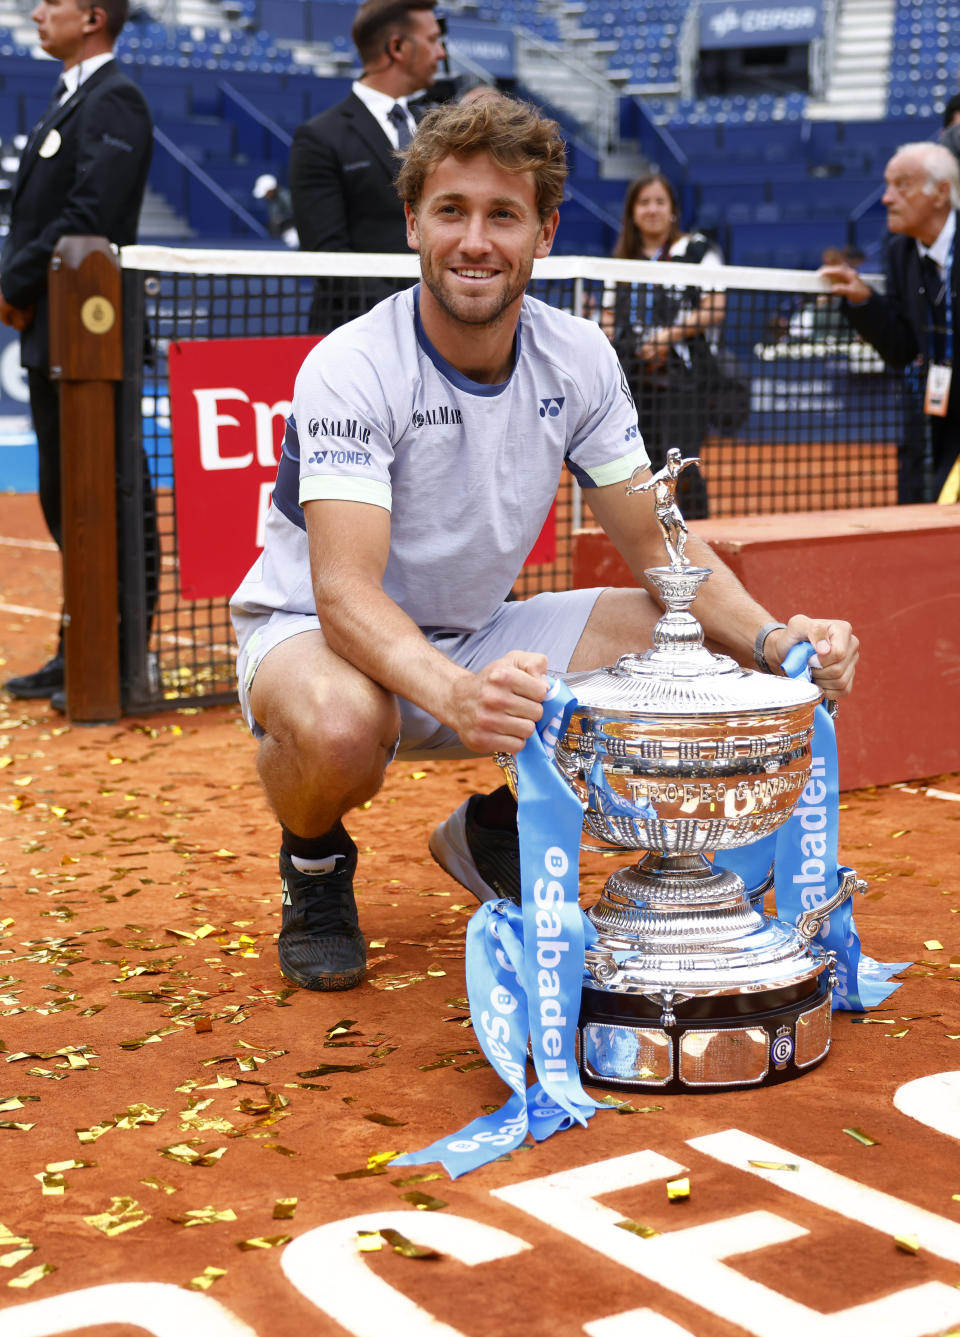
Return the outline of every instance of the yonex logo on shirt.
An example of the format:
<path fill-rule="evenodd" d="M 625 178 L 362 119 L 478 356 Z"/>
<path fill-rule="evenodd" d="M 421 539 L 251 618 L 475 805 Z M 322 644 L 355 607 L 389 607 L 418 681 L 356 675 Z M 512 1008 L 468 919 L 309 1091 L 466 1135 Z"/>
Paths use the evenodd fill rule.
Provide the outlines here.
<path fill-rule="evenodd" d="M 321 437 L 348 437 L 356 440 L 365 445 L 369 443 L 370 437 L 370 429 L 355 420 L 333 420 L 323 417 L 309 419 L 308 432 L 311 438 Z"/>
<path fill-rule="evenodd" d="M 323 464 L 329 460 L 329 464 L 354 464 L 369 467 L 371 460 L 370 452 L 338 449 L 331 451 L 324 450 L 313 452 L 309 457 L 309 464 Z"/>
<path fill-rule="evenodd" d="M 440 405 L 426 410 L 415 410 L 412 415 L 412 424 L 416 429 L 428 425 L 455 425 L 462 424 L 462 414 L 459 408 L 446 405 Z"/>
<path fill-rule="evenodd" d="M 565 401 L 563 397 L 556 398 L 543 398 L 540 400 L 539 417 L 544 418 L 548 417 L 554 418 L 558 417 Z"/>

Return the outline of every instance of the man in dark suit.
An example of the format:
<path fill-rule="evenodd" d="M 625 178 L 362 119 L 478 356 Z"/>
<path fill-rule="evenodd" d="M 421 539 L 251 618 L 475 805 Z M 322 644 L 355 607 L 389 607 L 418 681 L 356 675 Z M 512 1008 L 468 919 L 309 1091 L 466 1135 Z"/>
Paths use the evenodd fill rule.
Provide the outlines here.
<path fill-rule="evenodd" d="M 64 235 L 97 235 L 122 246 L 134 242 L 152 149 L 152 122 L 143 94 L 119 69 L 113 58 L 113 44 L 127 17 L 128 0 L 98 0 L 93 5 L 77 0 L 40 0 L 32 14 L 43 51 L 63 62 L 61 78 L 47 112 L 34 129 L 23 152 L 12 198 L 10 229 L 0 257 L 0 320 L 21 332 L 21 361 L 27 371 L 32 415 L 38 443 L 40 503 L 51 535 L 61 545 L 59 385 L 49 377 L 47 272 L 53 250 Z M 38 671 L 9 680 L 5 686 L 15 697 L 40 698 L 63 692 L 64 676 L 62 637 L 56 655 Z"/>
<path fill-rule="evenodd" d="M 925 142 L 905 145 L 886 164 L 884 201 L 891 238 L 887 250 L 885 295 L 876 294 L 848 265 L 824 266 L 820 271 L 835 293 L 844 298 L 843 309 L 850 324 L 895 368 L 917 365 L 924 384 L 923 408 L 930 424 L 934 496 L 943 503 L 960 501 L 960 384 L 952 386 L 952 370 L 956 360 L 955 344 L 960 325 L 960 267 L 954 262 L 960 200 L 960 169 L 954 155 L 942 145 Z"/>
<path fill-rule="evenodd" d="M 400 165 L 396 152 L 405 148 L 417 126 L 407 98 L 432 85 L 444 55 L 443 26 L 434 13 L 437 0 L 367 0 L 358 11 L 351 31 L 364 71 L 345 100 L 314 117 L 295 131 L 291 152 L 289 179 L 295 222 L 303 250 L 408 253 L 404 212 L 393 182 Z M 401 285 L 389 280 L 323 280 L 317 282 L 309 324 L 310 332 L 325 332 L 360 314 Z"/>

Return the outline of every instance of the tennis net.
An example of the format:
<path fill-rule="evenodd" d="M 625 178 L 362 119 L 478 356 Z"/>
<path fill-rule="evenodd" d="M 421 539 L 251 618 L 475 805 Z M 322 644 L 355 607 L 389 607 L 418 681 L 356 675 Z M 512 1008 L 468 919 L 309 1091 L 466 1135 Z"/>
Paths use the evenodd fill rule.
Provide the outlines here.
<path fill-rule="evenodd" d="M 124 707 L 140 710 L 234 699 L 235 678 L 228 598 L 257 554 L 296 370 L 318 336 L 419 275 L 417 256 L 370 256 L 264 250 L 214 251 L 136 246 L 123 249 L 125 376 L 121 391 L 121 541 Z M 924 425 L 909 378 L 884 367 L 877 354 L 847 328 L 836 304 L 812 272 L 552 256 L 536 263 L 529 291 L 536 299 L 603 324 L 616 349 L 638 406 L 640 426 L 655 464 L 674 445 L 702 460 L 694 488 L 679 499 L 689 519 L 895 504 L 923 486 Z M 564 473 L 551 519 L 515 586 L 516 597 L 570 586 L 572 535 L 588 520 L 577 485 Z M 143 514 L 155 513 L 161 548 L 159 588 L 153 589 L 150 531 Z M 663 331 L 700 323 L 700 334 L 664 345 Z"/>

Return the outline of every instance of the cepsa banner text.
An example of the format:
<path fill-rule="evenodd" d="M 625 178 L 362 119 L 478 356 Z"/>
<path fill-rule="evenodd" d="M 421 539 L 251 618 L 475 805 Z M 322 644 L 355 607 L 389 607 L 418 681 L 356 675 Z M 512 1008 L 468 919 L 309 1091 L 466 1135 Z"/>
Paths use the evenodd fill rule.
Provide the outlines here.
<path fill-rule="evenodd" d="M 169 386 L 181 596 L 187 599 L 229 598 L 263 547 L 265 520 L 275 481 L 286 419 L 291 414 L 294 382 L 302 362 L 318 338 L 308 337 L 178 341 L 169 347 Z M 552 509 L 527 563 L 553 562 L 556 554 L 555 515 Z"/>

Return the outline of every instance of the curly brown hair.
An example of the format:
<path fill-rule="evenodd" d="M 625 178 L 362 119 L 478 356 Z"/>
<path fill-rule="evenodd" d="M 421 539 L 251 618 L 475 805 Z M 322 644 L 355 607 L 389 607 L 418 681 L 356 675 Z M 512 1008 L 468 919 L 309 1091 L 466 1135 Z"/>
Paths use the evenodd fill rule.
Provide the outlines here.
<path fill-rule="evenodd" d="M 407 151 L 395 184 L 400 197 L 415 213 L 421 201 L 426 176 L 449 155 L 464 158 L 486 152 L 503 170 L 518 174 L 533 173 L 539 219 L 544 223 L 562 202 L 567 171 L 564 142 L 558 125 L 529 104 L 507 97 L 472 102 L 466 105 L 449 105 L 433 109 L 424 116 Z"/>

